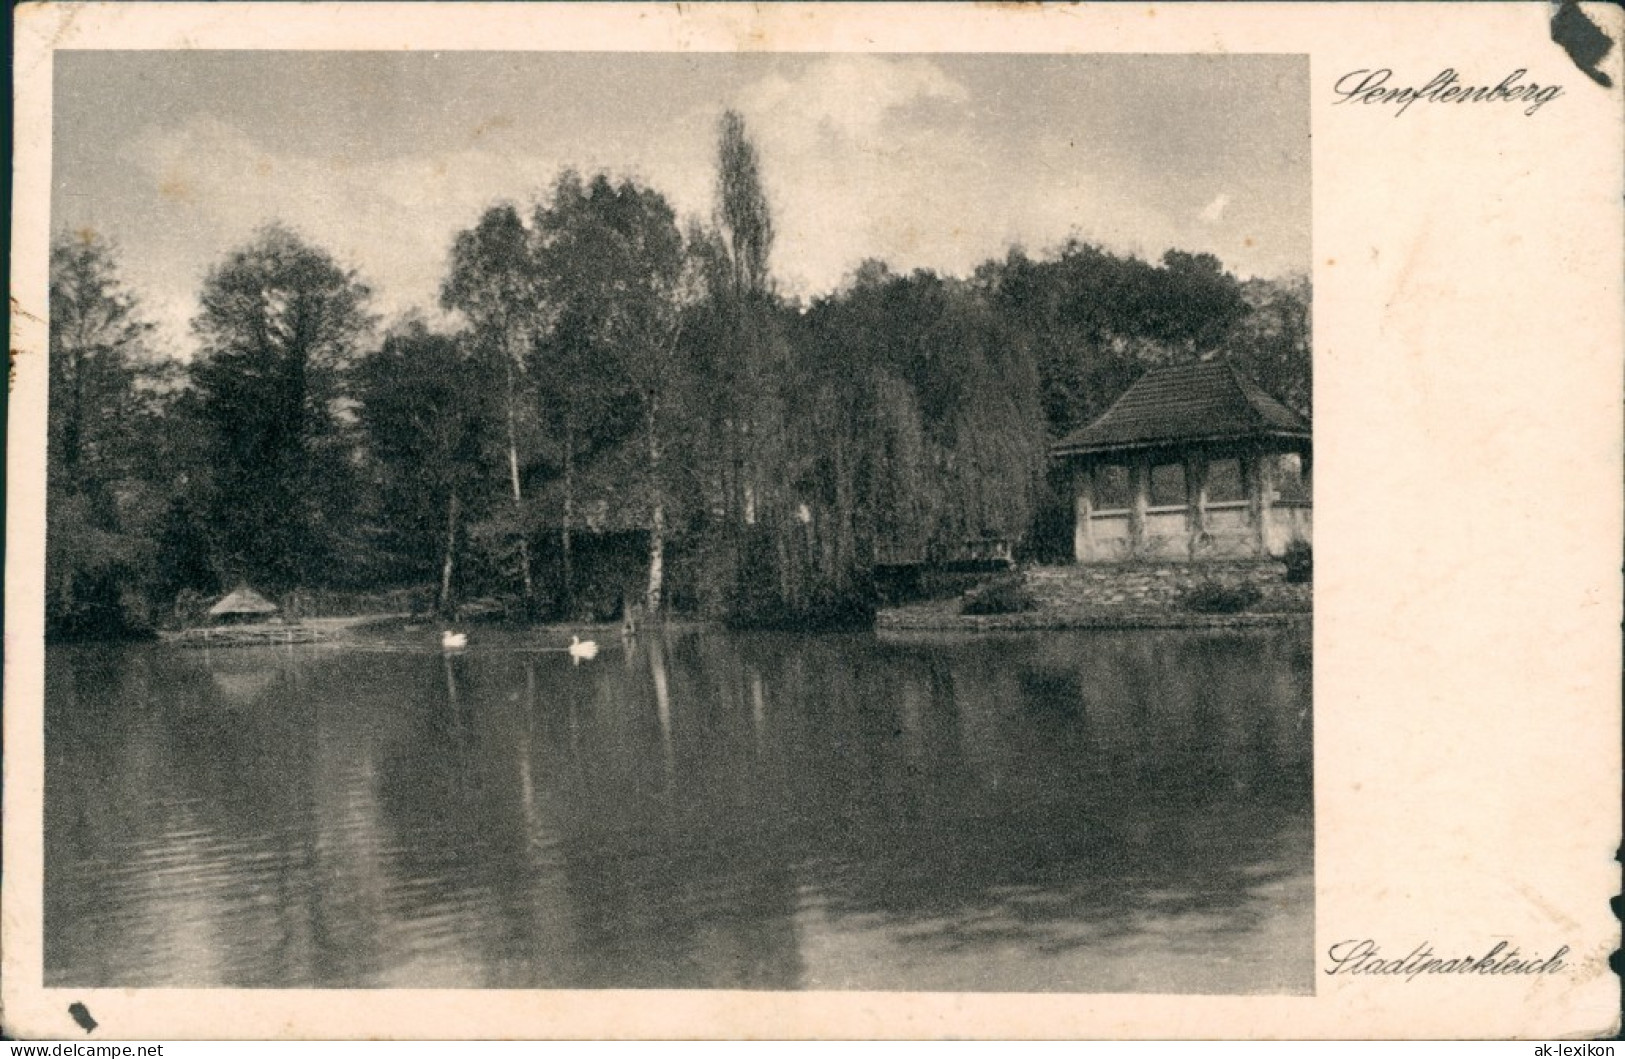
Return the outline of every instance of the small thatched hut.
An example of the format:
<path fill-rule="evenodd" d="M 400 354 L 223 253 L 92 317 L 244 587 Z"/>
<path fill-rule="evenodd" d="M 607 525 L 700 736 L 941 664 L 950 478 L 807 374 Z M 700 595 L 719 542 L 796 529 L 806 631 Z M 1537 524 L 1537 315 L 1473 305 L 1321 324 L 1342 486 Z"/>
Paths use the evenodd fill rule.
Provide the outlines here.
<path fill-rule="evenodd" d="M 236 589 L 209 607 L 208 616 L 212 622 L 223 624 L 240 624 L 273 620 L 278 613 L 277 606 L 249 587 L 245 586 Z"/>

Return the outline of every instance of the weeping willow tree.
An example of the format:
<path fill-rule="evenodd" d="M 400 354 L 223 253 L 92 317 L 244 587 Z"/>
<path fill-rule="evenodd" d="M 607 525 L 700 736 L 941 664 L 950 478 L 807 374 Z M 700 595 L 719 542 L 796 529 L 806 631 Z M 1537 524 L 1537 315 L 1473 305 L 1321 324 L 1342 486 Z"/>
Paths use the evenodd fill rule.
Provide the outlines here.
<path fill-rule="evenodd" d="M 808 366 L 803 385 L 831 399 L 796 400 L 794 408 L 833 409 L 833 419 L 812 422 L 803 430 L 842 538 L 837 551 L 854 570 L 867 571 L 881 549 L 913 554 L 987 535 L 1020 539 L 1032 517 L 1046 447 L 1036 366 L 1020 346 L 1011 343 L 980 290 L 921 271 L 909 277 L 894 277 L 880 264 L 862 267 L 850 289 L 816 304 L 805 318 L 800 362 Z"/>
<path fill-rule="evenodd" d="M 800 312 L 774 298 L 768 262 L 774 236 L 758 156 L 737 113 L 722 118 L 719 137 L 717 226 L 710 242 L 694 242 L 708 285 L 703 359 L 714 396 L 710 424 L 717 454 L 717 493 L 730 545 L 733 617 L 747 622 L 861 618 L 871 604 L 874 558 L 882 548 L 914 551 L 982 536 L 1021 537 L 1033 517 L 1045 462 L 1045 422 L 1039 371 L 1028 346 L 1011 341 L 985 288 L 923 272 L 900 278 L 876 262 L 860 267 L 850 287 Z"/>

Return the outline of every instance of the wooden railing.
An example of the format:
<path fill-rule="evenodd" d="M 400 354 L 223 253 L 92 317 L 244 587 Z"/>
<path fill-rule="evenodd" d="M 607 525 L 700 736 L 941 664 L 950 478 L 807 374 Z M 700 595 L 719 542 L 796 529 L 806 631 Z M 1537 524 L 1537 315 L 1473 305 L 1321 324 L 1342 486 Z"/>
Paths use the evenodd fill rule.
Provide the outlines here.
<path fill-rule="evenodd" d="M 929 566 L 950 569 L 958 567 L 993 567 L 1013 565 L 1013 540 L 1001 537 L 983 537 L 956 542 L 934 543 L 923 548 L 884 544 L 875 546 L 875 566 L 882 567 Z"/>

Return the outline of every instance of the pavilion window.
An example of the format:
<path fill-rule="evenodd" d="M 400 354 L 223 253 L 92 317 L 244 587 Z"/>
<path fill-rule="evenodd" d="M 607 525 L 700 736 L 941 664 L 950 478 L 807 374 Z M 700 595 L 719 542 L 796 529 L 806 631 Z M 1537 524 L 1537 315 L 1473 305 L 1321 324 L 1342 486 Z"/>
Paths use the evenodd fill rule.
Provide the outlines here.
<path fill-rule="evenodd" d="M 1132 504 L 1132 488 L 1128 467 L 1120 465 L 1105 465 L 1096 468 L 1093 477 L 1094 486 L 1093 499 L 1093 507 L 1097 511 L 1127 510 Z"/>
<path fill-rule="evenodd" d="M 1296 453 L 1284 453 L 1277 458 L 1275 469 L 1275 498 L 1282 501 L 1308 503 L 1311 499 L 1311 488 L 1309 478 L 1301 456 Z"/>
<path fill-rule="evenodd" d="M 1241 502 L 1246 501 L 1246 489 L 1240 460 L 1236 458 L 1210 460 L 1207 465 L 1206 498 L 1209 503 L 1218 504 Z"/>
<path fill-rule="evenodd" d="M 1150 506 L 1155 508 L 1184 506 L 1187 502 L 1185 470 L 1183 464 L 1164 464 L 1152 466 L 1150 480 Z"/>

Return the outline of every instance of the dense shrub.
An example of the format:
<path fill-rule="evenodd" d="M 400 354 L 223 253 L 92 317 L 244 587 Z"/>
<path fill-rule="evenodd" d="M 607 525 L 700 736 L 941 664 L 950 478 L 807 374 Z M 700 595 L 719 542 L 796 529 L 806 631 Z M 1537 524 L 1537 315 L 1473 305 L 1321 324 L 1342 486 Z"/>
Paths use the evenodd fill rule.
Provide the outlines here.
<path fill-rule="evenodd" d="M 1286 580 L 1290 583 L 1309 583 L 1312 579 L 1312 548 L 1309 542 L 1300 538 L 1296 538 L 1290 542 L 1283 556 L 1287 571 Z"/>
<path fill-rule="evenodd" d="M 1186 609 L 1202 613 L 1237 613 L 1248 609 L 1262 600 L 1262 592 L 1256 587 L 1248 584 L 1229 586 L 1211 580 L 1200 583 L 1184 595 L 1182 602 Z"/>
<path fill-rule="evenodd" d="M 968 615 L 993 615 L 1017 613 L 1036 609 L 1037 602 L 1019 576 L 1010 576 L 988 583 L 965 594 L 960 605 L 960 613 Z"/>

